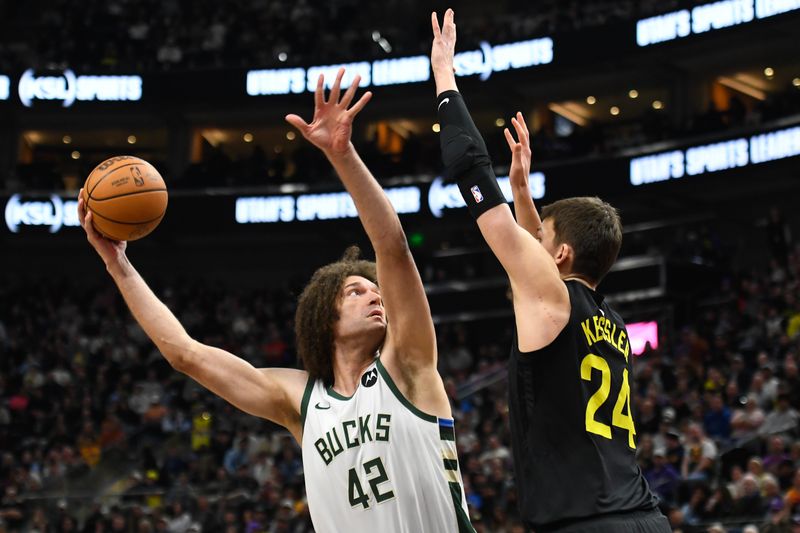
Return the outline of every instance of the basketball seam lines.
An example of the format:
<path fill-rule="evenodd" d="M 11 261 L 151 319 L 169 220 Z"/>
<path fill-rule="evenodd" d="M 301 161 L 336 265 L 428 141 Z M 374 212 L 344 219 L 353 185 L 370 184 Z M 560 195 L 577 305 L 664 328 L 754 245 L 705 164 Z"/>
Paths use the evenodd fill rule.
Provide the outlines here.
<path fill-rule="evenodd" d="M 89 199 L 95 202 L 100 202 L 114 199 L 131 195 L 143 194 L 153 192 L 166 192 L 167 190 L 165 187 L 160 189 L 150 189 L 143 191 L 135 191 L 127 193 L 118 194 L 118 195 L 106 198 L 94 198 L 90 195 Z"/>
<path fill-rule="evenodd" d="M 163 214 L 159 216 L 149 220 L 136 222 L 128 222 L 120 221 L 106 217 L 93 211 L 92 210 L 93 215 L 105 219 L 105 220 L 119 224 L 128 225 L 138 225 L 150 223 L 160 219 L 165 215 Z"/>
<path fill-rule="evenodd" d="M 114 168 L 100 178 L 95 184 L 89 192 L 90 199 L 93 192 L 102 181 L 115 171 L 121 168 L 134 165 L 139 165 L 142 163 L 133 162 L 135 163 L 127 163 Z"/>

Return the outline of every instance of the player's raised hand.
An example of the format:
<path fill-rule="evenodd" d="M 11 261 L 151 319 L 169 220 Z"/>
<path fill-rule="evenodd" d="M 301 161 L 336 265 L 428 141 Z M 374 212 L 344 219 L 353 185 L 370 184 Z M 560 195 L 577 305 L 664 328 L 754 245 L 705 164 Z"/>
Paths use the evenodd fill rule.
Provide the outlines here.
<path fill-rule="evenodd" d="M 504 134 L 512 154 L 512 161 L 509 173 L 510 180 L 512 187 L 517 187 L 527 189 L 529 186 L 529 178 L 532 156 L 530 145 L 529 133 L 523 116 L 521 112 L 517 112 L 515 117 L 511 119 L 512 124 L 516 132 L 518 140 L 515 140 L 508 128 L 504 128 Z"/>
<path fill-rule="evenodd" d="M 127 241 L 115 241 L 107 238 L 100 234 L 94 227 L 92 223 L 93 213 L 87 209 L 84 200 L 83 189 L 80 189 L 78 197 L 78 217 L 80 223 L 87 235 L 87 239 L 107 265 L 123 256 L 127 246 Z"/>
<path fill-rule="evenodd" d="M 365 92 L 356 103 L 349 107 L 354 97 L 361 79 L 359 75 L 355 76 L 350 86 L 340 98 L 340 86 L 345 69 L 339 69 L 327 102 L 324 97 L 324 75 L 319 75 L 315 96 L 315 111 L 311 123 L 307 123 L 300 116 L 293 114 L 288 115 L 284 118 L 293 126 L 310 142 L 329 155 L 333 155 L 347 151 L 349 147 L 352 133 L 352 124 L 355 117 L 364 107 L 371 98 L 372 92 Z"/>
<path fill-rule="evenodd" d="M 435 82 L 437 96 L 448 90 L 458 90 L 455 79 L 454 58 L 454 53 L 456 38 L 456 26 L 454 22 L 454 13 L 453 9 L 447 9 L 444 15 L 442 28 L 440 26 L 436 12 L 431 13 L 431 20 L 433 35 L 433 39 L 431 51 L 431 65 Z"/>
<path fill-rule="evenodd" d="M 433 35 L 433 40 L 431 52 L 431 64 L 434 71 L 441 70 L 453 72 L 454 51 L 456 40 L 456 26 L 454 22 L 454 13 L 453 9 L 448 8 L 444 15 L 442 28 L 440 28 L 436 12 L 431 13 L 431 19 Z"/>

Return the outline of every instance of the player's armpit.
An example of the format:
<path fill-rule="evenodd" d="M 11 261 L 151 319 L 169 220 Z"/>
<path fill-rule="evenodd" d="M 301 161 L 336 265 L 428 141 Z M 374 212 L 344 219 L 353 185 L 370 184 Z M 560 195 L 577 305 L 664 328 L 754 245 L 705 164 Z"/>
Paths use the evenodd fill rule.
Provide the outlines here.
<path fill-rule="evenodd" d="M 409 353 L 401 351 L 395 351 L 397 344 L 393 342 L 391 347 L 387 347 L 381 354 L 381 362 L 403 397 L 415 407 L 424 413 L 442 418 L 452 418 L 452 412 L 449 400 L 441 377 L 435 365 L 426 364 L 420 365 L 409 364 Z"/>
<path fill-rule="evenodd" d="M 193 341 L 186 353 L 173 366 L 178 370 L 188 375 L 209 390 L 243 411 L 272 421 L 285 427 L 299 440 L 302 430 L 300 426 L 300 406 L 304 389 L 307 383 L 308 375 L 305 371 L 281 368 L 257 369 L 248 362 L 224 350 Z"/>
<path fill-rule="evenodd" d="M 543 284 L 535 289 L 517 289 L 512 281 L 513 300 L 517 340 L 520 351 L 524 353 L 539 350 L 552 343 L 566 326 L 569 321 L 571 310 L 568 291 L 564 282 L 559 279 L 556 285 Z"/>

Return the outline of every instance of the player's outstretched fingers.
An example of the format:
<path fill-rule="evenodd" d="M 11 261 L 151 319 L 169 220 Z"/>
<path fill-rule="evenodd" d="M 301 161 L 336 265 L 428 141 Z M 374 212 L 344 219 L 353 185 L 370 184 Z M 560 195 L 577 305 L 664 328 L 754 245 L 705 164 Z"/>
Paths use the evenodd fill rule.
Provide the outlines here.
<path fill-rule="evenodd" d="M 361 98 L 357 101 L 347 113 L 348 113 L 351 119 L 355 117 L 366 105 L 371 98 L 373 94 L 369 91 L 364 93 Z"/>
<path fill-rule="evenodd" d="M 523 127 L 526 133 L 528 133 L 528 130 L 526 122 L 524 118 L 524 116 L 519 110 L 516 115 L 517 118 Z"/>
<path fill-rule="evenodd" d="M 517 142 L 513 137 L 513 136 L 508 128 L 504 128 L 504 135 L 511 151 L 514 152 L 517 148 L 518 144 Z"/>
<path fill-rule="evenodd" d="M 439 24 L 437 15 L 435 11 L 431 13 L 432 32 L 433 31 L 434 38 L 438 38 L 441 37 L 441 30 Z"/>
<path fill-rule="evenodd" d="M 352 82 L 350 86 L 347 90 L 342 98 L 341 102 L 339 104 L 342 109 L 347 109 L 353 98 L 360 84 L 361 79 L 360 75 L 356 75 Z"/>
<path fill-rule="evenodd" d="M 317 85 L 315 91 L 315 110 L 319 109 L 323 107 L 325 103 L 324 98 L 324 87 L 323 89 L 324 81 L 324 75 L 320 74 L 317 81 Z"/>
<path fill-rule="evenodd" d="M 517 133 L 518 138 L 521 145 L 525 148 L 530 148 L 529 139 L 527 130 L 520 121 L 516 117 L 512 119 L 512 123 Z"/>
<path fill-rule="evenodd" d="M 515 118 L 516 120 L 515 128 L 517 127 L 516 124 L 520 125 L 517 129 L 521 142 L 526 145 L 529 145 L 529 131 L 525 122 L 523 114 L 518 111 Z"/>
<path fill-rule="evenodd" d="M 514 127 L 516 133 L 520 143 L 524 142 L 524 132 L 522 131 L 522 127 L 516 117 L 512 117 L 511 122 Z"/>
<path fill-rule="evenodd" d="M 290 114 L 285 116 L 285 120 L 294 127 L 305 137 L 308 129 L 310 126 L 299 116 L 295 114 Z"/>
<path fill-rule="evenodd" d="M 452 8 L 448 8 L 445 13 L 444 17 L 443 28 L 445 36 L 454 40 L 456 36 L 456 26 L 454 20 L 454 11 Z"/>
<path fill-rule="evenodd" d="M 341 81 L 343 77 L 345 72 L 345 68 L 340 68 L 337 72 L 336 78 L 330 93 L 327 103 L 333 103 L 333 105 L 337 105 L 339 100 L 340 95 L 340 91 Z"/>

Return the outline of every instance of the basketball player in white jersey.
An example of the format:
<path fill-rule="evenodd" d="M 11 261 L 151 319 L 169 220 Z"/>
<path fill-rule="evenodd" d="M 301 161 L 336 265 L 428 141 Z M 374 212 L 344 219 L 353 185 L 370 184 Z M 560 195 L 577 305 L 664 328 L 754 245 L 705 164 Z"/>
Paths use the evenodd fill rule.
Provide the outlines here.
<path fill-rule="evenodd" d="M 98 252 L 137 321 L 171 365 L 242 410 L 285 426 L 301 445 L 309 509 L 317 533 L 351 533 L 379 531 L 383 533 L 472 533 L 456 453 L 451 409 L 438 369 L 434 329 L 426 296 L 397 214 L 350 142 L 353 120 L 372 96 L 368 91 L 351 107 L 360 79 L 357 75 L 348 90 L 341 96 L 342 68 L 325 101 L 322 75 L 317 82 L 314 117 L 310 124 L 294 114 L 285 118 L 326 155 L 352 198 L 376 254 L 376 264 L 358 260 L 350 250 L 342 260 L 317 270 L 299 300 L 296 321 L 298 351 L 306 370 L 270 368 L 258 369 L 233 354 L 194 340 L 138 274 L 125 255 L 126 243 L 107 240 L 96 232 L 79 194 L 79 216 L 90 243 Z"/>

